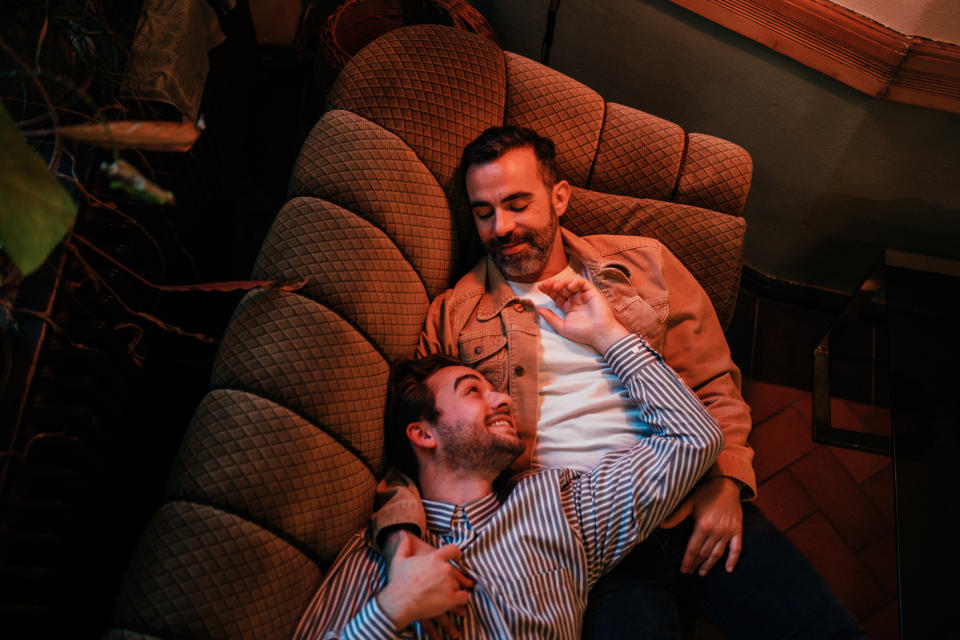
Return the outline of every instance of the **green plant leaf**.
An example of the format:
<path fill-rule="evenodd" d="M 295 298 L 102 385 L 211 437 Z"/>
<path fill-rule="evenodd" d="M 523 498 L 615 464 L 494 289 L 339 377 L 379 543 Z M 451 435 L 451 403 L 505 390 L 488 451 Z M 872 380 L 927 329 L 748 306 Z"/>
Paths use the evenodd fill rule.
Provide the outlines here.
<path fill-rule="evenodd" d="M 0 102 L 0 245 L 25 276 L 40 266 L 64 236 L 73 223 L 76 213 L 76 206 L 69 194 L 53 176 L 40 156 L 30 148 L 5 106 Z"/>

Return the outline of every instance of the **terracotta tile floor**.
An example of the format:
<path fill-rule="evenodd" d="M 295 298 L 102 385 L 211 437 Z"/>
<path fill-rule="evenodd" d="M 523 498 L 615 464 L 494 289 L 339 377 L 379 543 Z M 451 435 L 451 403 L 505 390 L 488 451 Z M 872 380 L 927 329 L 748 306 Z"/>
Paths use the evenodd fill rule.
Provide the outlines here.
<path fill-rule="evenodd" d="M 748 379 L 744 385 L 744 396 L 753 409 L 754 425 L 751 443 L 754 448 L 759 487 L 757 503 L 767 516 L 806 555 L 873 640 L 891 640 L 898 637 L 897 584 L 893 513 L 893 481 L 890 457 L 814 444 L 811 435 L 811 396 L 809 392 Z M 887 410 L 849 401 L 834 399 L 832 409 L 833 426 L 889 435 L 889 414 Z"/>

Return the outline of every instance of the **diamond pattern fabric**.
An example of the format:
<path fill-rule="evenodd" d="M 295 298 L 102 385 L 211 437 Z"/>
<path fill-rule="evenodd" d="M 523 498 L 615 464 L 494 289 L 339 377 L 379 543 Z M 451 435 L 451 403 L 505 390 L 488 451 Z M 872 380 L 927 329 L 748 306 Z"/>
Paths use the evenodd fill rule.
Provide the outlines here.
<path fill-rule="evenodd" d="M 103 636 L 103 640 L 164 640 L 157 636 L 149 635 L 124 629 L 113 629 Z"/>
<path fill-rule="evenodd" d="M 503 56 L 499 47 L 485 38 L 459 30 L 428 25 L 416 25 L 391 32 L 373 42 L 354 56 L 335 82 L 328 97 L 328 108 L 349 110 L 375 122 L 404 140 L 434 175 L 451 200 L 461 198 L 455 176 L 464 146 L 488 127 L 502 124 L 506 91 Z"/>
<path fill-rule="evenodd" d="M 581 83 L 537 62 L 510 52 L 504 52 L 507 68 L 508 85 L 505 124 L 529 127 L 555 142 L 557 153 L 557 165 L 559 176 L 577 186 L 586 186 L 597 147 L 604 116 L 605 104 L 601 96 Z"/>
<path fill-rule="evenodd" d="M 684 130 L 674 123 L 629 107 L 614 103 L 607 103 L 606 116 L 598 147 L 594 169 L 590 179 L 590 190 L 623 195 L 668 200 L 672 195 L 679 171 L 686 141 Z"/>
<path fill-rule="evenodd" d="M 207 506 L 183 502 L 172 502 L 164 505 L 154 517 L 138 545 L 115 610 L 115 622 L 121 627 L 144 630 L 162 637 L 188 637 L 218 639 L 285 640 L 291 636 L 299 618 L 319 584 L 322 574 L 315 564 L 300 552 L 279 538 L 238 517 Z"/>
<path fill-rule="evenodd" d="M 237 390 L 215 389 L 204 398 L 189 427 L 173 468 L 168 486 L 168 496 L 238 510 L 270 530 L 283 532 L 285 537 L 295 539 L 328 566 L 344 542 L 369 522 L 377 480 L 358 458 L 332 437 L 296 414 L 263 398 Z"/>
<path fill-rule="evenodd" d="M 631 198 L 573 188 L 567 213 L 564 217 L 566 227 L 580 235 L 597 234 L 615 234 L 647 236 L 659 240 L 684 264 L 708 294 L 724 327 L 729 322 L 736 302 L 741 269 L 745 222 L 742 218 L 718 213 L 695 207 L 654 200 Z"/>
<path fill-rule="evenodd" d="M 315 198 L 294 198 L 281 209 L 262 247 L 253 272 L 253 278 L 284 281 L 308 278 L 308 282 L 298 293 L 320 302 L 353 322 L 392 360 L 411 356 L 415 350 L 429 300 L 419 276 L 391 239 L 380 230 L 356 215 L 331 203 Z"/>
<path fill-rule="evenodd" d="M 742 148 L 726 140 L 703 134 L 690 133 L 688 137 L 688 144 L 685 162 L 679 180 L 675 202 L 691 204 L 735 215 L 741 214 L 745 206 L 752 175 L 752 161 L 750 155 Z"/>
<path fill-rule="evenodd" d="M 337 110 L 326 113 L 312 130 L 295 165 L 290 187 L 290 196 L 302 195 L 317 196 L 359 215 L 379 228 L 393 240 L 421 276 L 432 298 L 447 287 L 456 263 L 457 246 L 447 200 L 431 174 L 404 142 L 384 129 L 353 113 Z"/>
<path fill-rule="evenodd" d="M 291 293 L 273 290 L 252 292 L 242 299 L 228 326 L 213 366 L 212 381 L 213 386 L 241 388 L 266 397 L 314 422 L 356 452 L 366 465 L 377 473 L 381 470 L 383 413 L 386 402 L 387 363 L 366 338 L 333 311 L 304 297 Z"/>

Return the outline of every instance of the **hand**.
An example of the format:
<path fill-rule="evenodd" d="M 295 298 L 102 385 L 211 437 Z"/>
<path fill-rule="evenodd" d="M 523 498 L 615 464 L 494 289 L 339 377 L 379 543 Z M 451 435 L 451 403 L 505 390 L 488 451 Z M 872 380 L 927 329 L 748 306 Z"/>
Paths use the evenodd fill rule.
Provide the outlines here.
<path fill-rule="evenodd" d="M 537 309 L 541 316 L 557 333 L 568 339 L 593 346 L 602 355 L 613 343 L 629 334 L 628 330 L 617 320 L 607 301 L 591 282 L 579 276 L 548 280 L 539 285 L 540 290 L 549 296 L 565 315 L 561 318 L 549 309 Z"/>
<path fill-rule="evenodd" d="M 706 575 L 723 554 L 729 543 L 729 551 L 725 567 L 728 573 L 733 571 L 741 554 L 743 516 L 739 485 L 729 478 L 716 475 L 700 484 L 661 526 L 669 529 L 680 523 L 690 514 L 694 519 L 694 528 L 681 563 L 681 572 L 690 574 L 699 566 L 698 574 Z"/>
<path fill-rule="evenodd" d="M 402 541 L 406 538 L 413 548 L 412 555 L 426 555 L 435 552 L 435 548 L 424 541 L 419 537 L 419 529 L 412 526 L 400 526 L 403 528 L 395 528 L 387 534 L 382 547 L 382 553 L 388 565 L 388 575 L 392 575 L 393 559 Z M 451 637 L 455 638 L 459 637 L 459 632 L 451 618 L 446 612 L 431 618 L 418 619 L 428 637 L 432 640 L 441 640 L 441 634 L 439 630 L 443 629 Z M 454 608 L 453 612 L 464 615 L 466 611 L 461 612 Z M 466 581 L 467 577 L 457 570 L 458 574 Z"/>
<path fill-rule="evenodd" d="M 436 549 L 418 538 L 403 531 L 397 531 L 388 538 L 388 545 L 394 546 L 388 568 L 389 576 L 388 584 L 376 596 L 381 609 L 400 629 L 404 629 L 415 620 L 420 620 L 429 637 L 439 639 L 438 624 L 450 637 L 458 638 L 460 634 L 447 614 L 449 610 L 464 616 L 466 612 L 464 606 L 470 598 L 467 589 L 473 586 L 473 581 L 466 577 L 451 563 L 459 560 L 461 556 L 459 548 L 452 544 Z"/>

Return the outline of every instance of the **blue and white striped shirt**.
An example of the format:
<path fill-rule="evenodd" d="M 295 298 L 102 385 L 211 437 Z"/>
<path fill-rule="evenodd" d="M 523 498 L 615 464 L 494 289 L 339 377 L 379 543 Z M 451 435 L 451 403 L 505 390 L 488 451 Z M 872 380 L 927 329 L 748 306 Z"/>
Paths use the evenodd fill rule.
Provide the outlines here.
<path fill-rule="evenodd" d="M 461 506 L 424 499 L 428 530 L 423 539 L 437 547 L 452 542 L 462 550 L 461 569 L 476 582 L 464 617 L 458 620 L 464 638 L 578 638 L 589 588 L 667 517 L 715 460 L 724 440 L 716 422 L 686 385 L 639 336 L 629 335 L 609 348 L 605 357 L 641 410 L 641 418 L 652 430 L 630 449 L 609 453 L 590 474 L 564 469 L 532 470 L 512 479 L 508 489 Z M 334 638 L 371 640 L 427 637 L 419 623 L 400 631 L 380 609 L 374 596 L 387 584 L 387 564 L 372 545 L 368 531 L 358 533 L 344 547 L 301 620 L 295 637 L 299 639 Z"/>

